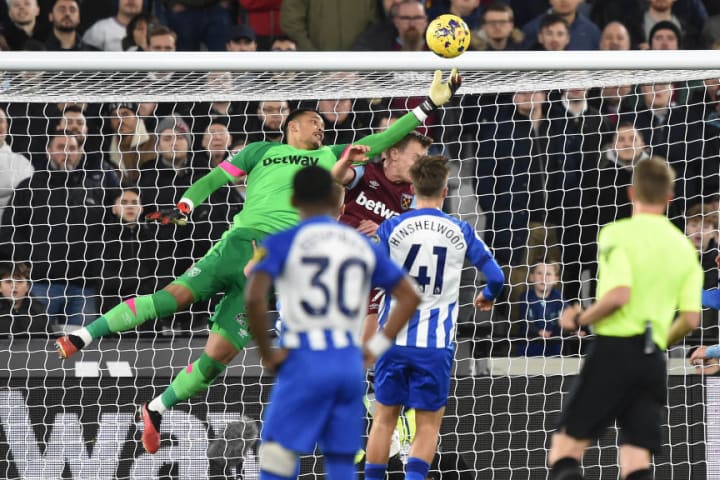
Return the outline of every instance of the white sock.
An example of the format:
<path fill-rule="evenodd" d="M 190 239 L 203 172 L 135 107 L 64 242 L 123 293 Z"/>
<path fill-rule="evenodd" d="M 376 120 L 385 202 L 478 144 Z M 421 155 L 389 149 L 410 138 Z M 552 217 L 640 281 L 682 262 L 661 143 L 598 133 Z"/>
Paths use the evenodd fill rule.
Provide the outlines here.
<path fill-rule="evenodd" d="M 91 335 L 87 329 L 87 328 L 83 327 L 79 329 L 72 332 L 71 334 L 77 336 L 83 340 L 84 346 L 88 346 L 92 341 L 93 340 Z"/>
<path fill-rule="evenodd" d="M 148 404 L 148 409 L 156 412 L 162 415 L 167 409 L 162 402 L 161 397 L 162 396 L 159 396 L 154 399 Z"/>

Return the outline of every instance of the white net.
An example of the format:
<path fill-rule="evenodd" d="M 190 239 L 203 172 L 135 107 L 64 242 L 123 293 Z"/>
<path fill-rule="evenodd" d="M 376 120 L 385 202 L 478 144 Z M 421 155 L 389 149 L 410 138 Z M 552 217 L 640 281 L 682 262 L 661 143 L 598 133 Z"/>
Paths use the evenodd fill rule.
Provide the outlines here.
<path fill-rule="evenodd" d="M 240 56 L 221 56 L 212 66 L 194 56 L 168 64 L 156 56 L 70 57 L 63 72 L 47 55 L 37 64 L 8 55 L 0 87 L 0 101 L 7 118 L 5 142 L 0 148 L 0 256 L 30 265 L 34 301 L 1 313 L 0 372 L 7 388 L 0 391 L 0 478 L 257 478 L 255 441 L 272 378 L 263 374 L 254 346 L 243 351 L 209 393 L 178 405 L 163 421 L 163 448 L 153 457 L 141 449 L 135 406 L 159 394 L 177 373 L 200 355 L 207 337 L 207 320 L 219 298 L 118 336 L 109 336 L 66 362 L 56 359 L 47 337 L 93 317 L 132 295 L 152 293 L 186 270 L 219 238 L 243 203 L 243 185 L 225 186 L 194 212 L 189 227 L 145 225 L 141 215 L 174 205 L 186 188 L 229 154 L 256 140 L 279 139 L 282 117 L 297 106 L 317 107 L 326 119 L 326 144 L 347 143 L 382 129 L 425 97 L 433 68 L 460 65 L 464 83 L 456 99 L 430 117 L 423 131 L 435 140 L 430 150 L 450 156 L 453 172 L 446 210 L 473 224 L 493 249 L 508 278 L 508 287 L 491 316 L 477 314 L 471 302 L 481 279 L 467 268 L 461 292 L 455 374 L 432 478 L 544 479 L 547 447 L 562 401 L 592 336 L 564 335 L 555 320 L 564 301 L 588 302 L 594 294 L 595 238 L 600 226 L 630 213 L 625 189 L 634 162 L 651 155 L 664 157 L 677 172 L 676 195 L 669 216 L 696 241 L 706 271 L 705 288 L 718 286 L 716 269 L 720 115 L 717 58 L 700 71 L 686 57 L 636 53 L 614 57 L 597 54 L 610 70 L 583 57 L 539 54 L 506 59 L 468 53 L 452 63 L 429 56 L 378 55 L 378 72 L 354 55 L 318 57 L 300 62 L 290 54 L 270 55 L 267 70 L 257 66 L 265 57 L 249 56 L 247 70 L 239 71 Z M 702 329 L 672 351 L 663 453 L 655 457 L 656 478 L 681 479 L 720 476 L 714 453 L 716 424 L 703 405 L 717 396 L 717 385 L 696 374 L 683 357 L 692 345 L 717 343 L 717 314 L 705 311 Z M 617 479 L 616 430 L 610 429 L 585 457 L 586 478 Z M 317 455 L 303 459 L 301 478 L 312 479 L 322 470 Z M 545 282 L 556 288 L 552 298 L 537 300 Z M 69 164 L 73 172 L 60 175 L 57 166 Z M 19 288 L 3 295 L 25 295 Z"/>

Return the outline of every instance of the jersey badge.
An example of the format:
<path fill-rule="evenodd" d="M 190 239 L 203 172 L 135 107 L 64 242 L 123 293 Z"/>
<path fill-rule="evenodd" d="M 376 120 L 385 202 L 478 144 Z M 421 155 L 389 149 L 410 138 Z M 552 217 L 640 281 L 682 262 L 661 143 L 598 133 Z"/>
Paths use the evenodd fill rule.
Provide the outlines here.
<path fill-rule="evenodd" d="M 406 210 L 410 208 L 412 204 L 413 196 L 409 194 L 403 193 L 401 196 L 400 202 L 401 206 L 402 209 Z"/>
<path fill-rule="evenodd" d="M 376 190 L 376 189 L 380 188 L 380 185 L 378 181 L 374 180 L 370 180 L 367 185 L 371 188 Z"/>

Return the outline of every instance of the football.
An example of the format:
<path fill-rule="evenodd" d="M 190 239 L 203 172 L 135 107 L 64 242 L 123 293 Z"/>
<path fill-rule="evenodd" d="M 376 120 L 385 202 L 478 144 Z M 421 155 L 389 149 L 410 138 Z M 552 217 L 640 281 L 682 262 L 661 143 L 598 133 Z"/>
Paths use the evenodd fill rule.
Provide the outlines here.
<path fill-rule="evenodd" d="M 465 52 L 469 46 L 471 38 L 471 32 L 467 25 L 460 17 L 450 14 L 445 14 L 437 17 L 428 25 L 426 32 L 426 42 L 431 51 L 440 56 L 446 58 L 454 58 Z"/>

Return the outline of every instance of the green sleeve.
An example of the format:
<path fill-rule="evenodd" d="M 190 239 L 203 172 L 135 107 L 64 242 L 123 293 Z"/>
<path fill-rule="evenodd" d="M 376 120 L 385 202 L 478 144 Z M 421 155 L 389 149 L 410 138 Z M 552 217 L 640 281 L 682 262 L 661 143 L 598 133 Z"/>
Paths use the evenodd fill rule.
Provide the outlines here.
<path fill-rule="evenodd" d="M 607 230 L 599 235 L 598 246 L 598 258 L 599 270 L 598 275 L 602 283 L 603 291 L 606 292 L 618 287 L 630 287 L 632 283 L 632 273 L 629 259 L 620 242 L 616 241 Z"/>
<path fill-rule="evenodd" d="M 270 142 L 256 142 L 248 145 L 234 156 L 230 161 L 223 162 L 193 184 L 184 194 L 182 198 L 191 201 L 194 207 L 202 203 L 214 192 L 221 187 L 234 180 L 250 172 L 255 165 L 259 162 L 263 155 L 273 144 Z M 239 174 L 240 169 L 243 173 Z"/>
<path fill-rule="evenodd" d="M 699 312 L 702 308 L 702 302 L 701 302 L 704 278 L 704 273 L 698 259 L 693 246 L 691 251 L 692 257 L 689 261 L 690 269 L 682 285 L 678 301 L 678 311 L 683 312 Z"/>
<path fill-rule="evenodd" d="M 357 144 L 370 146 L 371 150 L 367 153 L 368 158 L 373 158 L 397 143 L 402 139 L 410 132 L 421 124 L 413 112 L 408 112 L 395 122 L 386 130 L 382 132 L 366 136 L 355 143 Z M 342 145 L 337 145 L 330 147 L 338 159 L 347 145 Z"/>

